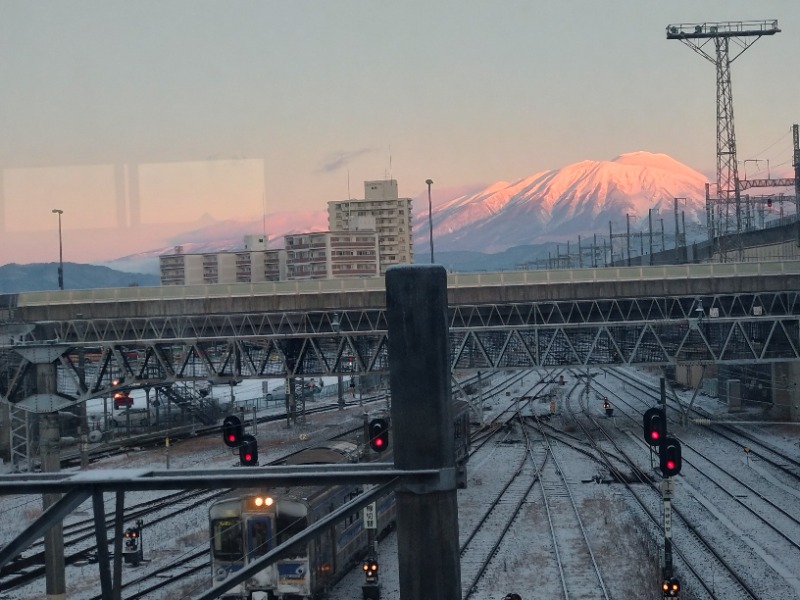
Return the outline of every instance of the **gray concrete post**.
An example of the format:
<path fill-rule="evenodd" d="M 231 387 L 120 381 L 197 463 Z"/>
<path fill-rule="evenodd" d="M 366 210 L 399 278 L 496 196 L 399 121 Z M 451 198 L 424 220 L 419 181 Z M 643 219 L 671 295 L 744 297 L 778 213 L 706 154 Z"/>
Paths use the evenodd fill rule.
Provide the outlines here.
<path fill-rule="evenodd" d="M 400 594 L 402 600 L 421 600 L 432 596 L 451 599 L 461 599 L 460 563 L 454 451 L 454 429 L 450 382 L 450 358 L 447 316 L 447 282 L 445 269 L 440 266 L 402 266 L 391 266 L 386 272 L 388 347 L 392 401 L 391 416 L 395 468 L 401 469 L 441 469 L 443 474 L 440 485 L 432 489 L 413 486 L 401 486 L 396 493 Z"/>
<path fill-rule="evenodd" d="M 113 591 L 113 600 L 121 600 L 122 570 L 122 552 L 123 546 L 122 541 L 123 535 L 124 513 L 124 491 L 116 491 L 115 506 L 114 548 L 112 585 Z"/>
<path fill-rule="evenodd" d="M 45 565 L 46 595 L 49 600 L 62 600 L 66 598 L 65 581 L 65 565 L 63 547 L 63 524 L 59 522 L 48 530 L 44 537 L 45 549 Z M 57 413 L 40 414 L 40 455 L 42 466 L 42 471 L 48 473 L 55 473 L 60 471 L 60 446 L 59 417 Z M 61 494 L 43 494 L 43 507 L 45 511 L 61 499 Z M 50 364 L 39 365 L 36 370 L 40 371 L 52 367 L 54 372 L 55 366 Z M 39 386 L 40 393 L 47 393 L 42 391 L 43 387 Z"/>

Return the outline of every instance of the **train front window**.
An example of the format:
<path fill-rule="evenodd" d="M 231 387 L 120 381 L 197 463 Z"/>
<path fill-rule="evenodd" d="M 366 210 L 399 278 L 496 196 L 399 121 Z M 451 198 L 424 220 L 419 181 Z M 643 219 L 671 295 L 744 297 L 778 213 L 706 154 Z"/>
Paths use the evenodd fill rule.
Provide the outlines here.
<path fill-rule="evenodd" d="M 270 520 L 266 518 L 252 518 L 248 520 L 248 555 L 251 559 L 265 554 L 272 548 L 271 539 L 271 535 Z"/>
<path fill-rule="evenodd" d="M 242 561 L 244 556 L 241 525 L 240 521 L 232 519 L 220 519 L 212 521 L 212 548 L 214 557 L 220 560 L 235 561 Z"/>
<path fill-rule="evenodd" d="M 307 525 L 307 520 L 302 517 L 290 517 L 278 515 L 276 525 L 277 544 L 280 544 L 286 541 L 298 533 L 300 533 Z"/>

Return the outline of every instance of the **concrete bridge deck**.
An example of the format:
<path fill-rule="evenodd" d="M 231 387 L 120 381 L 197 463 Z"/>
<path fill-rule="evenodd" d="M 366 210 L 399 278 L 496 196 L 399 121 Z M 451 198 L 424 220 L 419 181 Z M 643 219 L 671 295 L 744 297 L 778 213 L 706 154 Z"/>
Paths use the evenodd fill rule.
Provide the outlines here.
<path fill-rule="evenodd" d="M 350 309 L 379 309 L 385 306 L 384 278 L 372 278 L 204 285 L 116 288 L 38 292 L 0 295 L 0 323 L 9 321 L 32 323 L 86 319 L 118 319 L 219 314 L 313 311 L 340 311 Z M 450 306 L 531 303 L 546 301 L 566 301 L 658 297 L 688 297 L 800 290 L 800 260 L 751 263 L 711 263 L 684 265 L 650 266 L 455 274 L 448 274 L 448 302 Z"/>

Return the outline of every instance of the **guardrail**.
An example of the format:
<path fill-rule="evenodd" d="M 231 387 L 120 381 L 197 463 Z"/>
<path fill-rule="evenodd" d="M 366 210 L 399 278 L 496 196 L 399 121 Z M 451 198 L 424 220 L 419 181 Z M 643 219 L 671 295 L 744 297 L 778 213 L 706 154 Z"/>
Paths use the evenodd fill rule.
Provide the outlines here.
<path fill-rule="evenodd" d="M 355 292 L 385 292 L 385 283 L 382 277 L 366 278 L 303 280 L 296 281 L 174 286 L 109 288 L 86 290 L 74 290 L 18 293 L 17 307 L 112 302 L 160 301 L 280 295 L 327 294 Z M 676 265 L 514 271 L 475 273 L 448 273 L 448 288 L 486 287 L 516 285 L 561 284 L 624 281 L 648 281 L 777 275 L 800 275 L 800 261 L 787 261 L 726 263 L 707 263 Z"/>

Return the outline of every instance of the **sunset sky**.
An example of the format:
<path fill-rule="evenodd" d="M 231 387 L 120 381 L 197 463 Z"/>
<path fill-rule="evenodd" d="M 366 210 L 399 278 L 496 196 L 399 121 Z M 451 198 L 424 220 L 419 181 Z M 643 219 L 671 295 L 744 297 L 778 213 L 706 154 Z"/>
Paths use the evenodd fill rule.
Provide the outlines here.
<path fill-rule="evenodd" d="M 791 168 L 791 125 L 799 120 L 800 5 L 796 2 L 591 0 L 561 2 L 445 0 L 228 1 L 102 0 L 84 2 L 4 0 L 0 3 L 0 165 L 2 169 L 0 264 L 57 261 L 57 219 L 51 209 L 62 208 L 65 260 L 88 262 L 144 251 L 205 219 L 258 219 L 277 212 L 326 209 L 328 201 L 363 196 L 363 180 L 395 177 L 402 197 L 424 197 L 426 178 L 434 179 L 434 200 L 446 201 L 463 186 L 513 180 L 584 159 L 607 159 L 636 150 L 662 152 L 712 177 L 715 169 L 715 65 L 665 35 L 667 24 L 712 21 L 778 19 L 782 33 L 761 39 L 732 64 L 738 157 L 750 175 L 785 174 Z M 123 193 L 122 207 L 114 165 L 121 174 L 138 164 L 139 228 Z"/>

